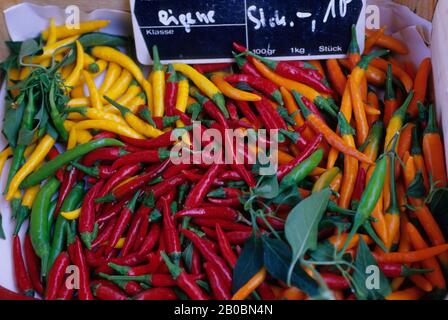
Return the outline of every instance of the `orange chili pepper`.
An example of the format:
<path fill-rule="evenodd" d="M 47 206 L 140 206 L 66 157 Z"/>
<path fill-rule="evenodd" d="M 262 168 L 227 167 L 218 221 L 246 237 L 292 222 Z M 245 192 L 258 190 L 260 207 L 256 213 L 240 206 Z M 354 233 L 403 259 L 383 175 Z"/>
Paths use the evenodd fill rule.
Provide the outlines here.
<path fill-rule="evenodd" d="M 401 291 L 397 291 L 390 294 L 390 295 L 384 298 L 387 300 L 417 300 L 421 298 L 424 294 L 424 292 L 418 288 L 416 287 L 410 287 L 412 288 L 408 288 Z"/>
<path fill-rule="evenodd" d="M 240 101 L 261 101 L 261 97 L 255 94 L 243 91 L 233 87 L 231 84 L 226 81 L 225 81 L 223 76 L 218 74 L 214 74 L 211 78 L 212 82 L 219 88 L 224 95 L 232 99 Z"/>
<path fill-rule="evenodd" d="M 369 36 L 366 37 L 364 53 L 369 53 L 379 40 L 381 36 L 383 36 L 385 31 L 384 27 L 381 28 L 375 31 Z"/>
<path fill-rule="evenodd" d="M 376 42 L 376 45 L 380 46 L 386 49 L 388 49 L 401 55 L 406 55 L 410 52 L 409 51 L 408 47 L 404 43 L 397 39 L 391 36 L 383 34 L 379 38 Z M 369 37 L 373 36 L 374 32 L 374 31 L 367 29 L 366 30 L 366 35 Z"/>
<path fill-rule="evenodd" d="M 411 91 L 413 87 L 413 81 L 405 71 L 397 65 L 392 65 L 392 74 L 399 79 L 405 88 L 407 92 Z M 376 58 L 371 61 L 371 65 L 378 68 L 383 71 L 386 72 L 388 68 L 389 62 L 385 60 L 380 58 Z"/>
<path fill-rule="evenodd" d="M 421 63 L 419 67 L 415 78 L 414 85 L 413 85 L 415 93 L 410 105 L 408 111 L 411 116 L 415 116 L 418 112 L 417 103 L 420 102 L 424 103 L 426 98 L 428 83 L 429 76 L 431 71 L 431 59 L 426 57 Z"/>
<path fill-rule="evenodd" d="M 442 289 L 446 287 L 446 283 L 440 266 L 435 257 L 431 257 L 420 262 L 424 268 L 431 269 L 434 271 L 425 274 L 426 278 L 435 286 Z M 420 250 L 429 248 L 427 244 L 417 229 L 411 222 L 406 225 L 406 229 L 409 234 L 412 245 L 415 250 Z"/>
<path fill-rule="evenodd" d="M 347 81 L 347 79 L 345 75 L 341 69 L 339 64 L 337 60 L 335 59 L 329 59 L 326 61 L 326 65 L 329 77 L 330 82 L 332 86 L 340 96 L 343 96 Z"/>
<path fill-rule="evenodd" d="M 370 65 L 369 65 L 365 71 L 365 77 L 366 75 L 367 82 L 375 86 L 383 86 L 385 82 L 386 78 L 386 73 L 379 69 Z M 345 59 L 340 59 L 342 60 L 338 60 L 340 64 L 349 70 L 353 70 L 354 69 L 351 65 L 349 61 Z"/>

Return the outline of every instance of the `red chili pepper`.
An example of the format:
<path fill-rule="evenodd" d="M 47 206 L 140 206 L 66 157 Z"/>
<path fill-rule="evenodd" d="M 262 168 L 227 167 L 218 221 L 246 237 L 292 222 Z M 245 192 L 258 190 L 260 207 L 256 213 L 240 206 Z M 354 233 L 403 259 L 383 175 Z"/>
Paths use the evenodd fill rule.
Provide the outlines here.
<path fill-rule="evenodd" d="M 152 223 L 150 230 L 148 234 L 144 240 L 138 252 L 139 255 L 144 255 L 149 253 L 154 247 L 157 243 L 161 234 L 161 228 L 159 224 L 158 223 L 154 223 L 153 225 Z"/>
<path fill-rule="evenodd" d="M 0 300 L 37 300 L 35 298 L 21 294 L 11 291 L 2 286 L 0 286 Z"/>
<path fill-rule="evenodd" d="M 203 174 L 201 174 L 199 170 L 195 169 L 191 170 L 182 170 L 182 174 L 191 182 L 196 183 L 202 179 L 203 178 Z M 224 186 L 224 181 L 222 181 L 217 178 L 215 180 L 214 178 L 212 185 L 215 186 Z"/>
<path fill-rule="evenodd" d="M 124 184 L 119 186 L 111 192 L 105 196 L 101 198 L 96 199 L 96 202 L 109 201 L 116 201 L 122 199 L 130 194 L 134 194 L 138 190 L 139 190 L 147 184 L 153 179 L 161 174 L 170 163 L 169 158 L 163 162 L 159 164 L 155 164 L 146 168 L 144 173 L 137 177 Z"/>
<path fill-rule="evenodd" d="M 193 300 L 209 300 L 209 298 L 196 283 L 194 279 L 190 277 L 183 269 L 173 263 L 166 254 L 162 250 L 161 255 L 172 276 L 176 281 L 177 286 L 181 289 Z"/>
<path fill-rule="evenodd" d="M 165 288 L 161 287 L 163 288 L 152 288 L 144 291 L 138 294 L 134 297 L 133 296 L 133 300 L 177 300 L 177 297 L 173 289 L 169 288 Z"/>
<path fill-rule="evenodd" d="M 118 286 L 124 291 L 126 295 L 131 296 L 133 296 L 140 293 L 144 290 L 137 281 L 114 281 L 114 283 Z"/>
<path fill-rule="evenodd" d="M 109 282 L 103 281 L 96 281 L 92 283 L 92 289 L 94 294 L 98 299 L 103 300 L 128 300 L 129 298 L 115 285 Z"/>
<path fill-rule="evenodd" d="M 43 286 L 41 281 L 40 272 L 40 266 L 41 264 L 38 257 L 35 253 L 32 245 L 29 233 L 25 235 L 24 248 L 26 265 L 34 290 L 40 295 L 42 296 L 44 292 Z"/>
<path fill-rule="evenodd" d="M 238 111 L 238 110 L 234 102 L 230 100 L 227 100 L 226 103 L 226 109 L 228 110 L 229 114 L 229 120 L 235 121 L 239 120 Z"/>
<path fill-rule="evenodd" d="M 249 232 L 253 229 L 251 227 L 231 221 L 220 219 L 211 219 L 197 218 L 193 218 L 193 223 L 200 226 L 213 227 L 214 227 L 216 223 L 219 223 L 221 227 L 225 230 L 230 231 L 245 231 Z"/>
<path fill-rule="evenodd" d="M 224 260 L 219 256 L 215 252 L 211 247 L 209 243 L 205 241 L 201 238 L 195 233 L 189 230 L 183 229 L 181 231 L 193 244 L 200 252 L 203 257 L 208 261 L 214 264 L 218 269 L 222 275 L 224 280 L 230 287 L 232 282 L 232 277 L 231 273 Z"/>
<path fill-rule="evenodd" d="M 138 276 L 155 273 L 158 270 L 161 259 L 152 252 L 149 256 L 148 260 L 150 261 L 149 263 L 142 265 L 132 267 L 119 265 L 112 263 L 107 264 L 114 270 L 118 272 L 122 275 L 129 276 Z"/>
<path fill-rule="evenodd" d="M 57 147 L 52 147 L 48 153 L 47 156 L 47 160 L 51 160 L 58 156 L 61 153 L 55 148 Z M 64 169 L 62 168 L 60 169 L 58 169 L 55 175 L 59 181 L 62 181 L 64 176 Z"/>
<path fill-rule="evenodd" d="M 193 245 L 192 249 L 191 264 L 190 273 L 194 275 L 197 275 L 202 273 L 202 268 L 201 257 L 199 252 Z"/>
<path fill-rule="evenodd" d="M 186 217 L 190 217 L 210 219 L 221 219 L 233 221 L 237 221 L 240 217 L 239 213 L 235 210 L 230 208 L 217 207 L 213 207 L 203 207 L 199 208 L 187 209 L 177 212 L 174 216 L 175 219 Z"/>
<path fill-rule="evenodd" d="M 140 192 L 136 192 L 131 201 L 122 209 L 119 217 L 118 218 L 113 231 L 107 242 L 106 254 L 112 251 L 120 238 L 126 229 L 131 219 L 134 212 L 137 201 L 140 195 Z"/>
<path fill-rule="evenodd" d="M 128 144 L 133 145 L 139 148 L 146 149 L 153 149 L 167 147 L 173 145 L 174 141 L 171 140 L 172 131 L 171 130 L 164 133 L 157 137 L 149 139 L 135 139 L 123 136 L 120 136 L 120 140 L 121 140 Z"/>
<path fill-rule="evenodd" d="M 92 268 L 97 268 L 104 264 L 106 262 L 106 258 L 104 255 L 104 247 L 102 247 L 95 251 L 93 250 L 85 250 L 85 256 L 87 265 Z"/>
<path fill-rule="evenodd" d="M 61 252 L 58 256 L 54 262 L 49 272 L 45 297 L 48 300 L 55 300 L 57 297 L 58 291 L 63 283 L 64 278 L 66 270 L 70 262 L 70 258 L 66 252 Z"/>
<path fill-rule="evenodd" d="M 72 300 L 74 293 L 74 289 L 70 286 L 65 285 L 66 278 L 65 280 L 64 278 L 63 283 L 60 287 L 57 294 L 57 300 Z"/>
<path fill-rule="evenodd" d="M 177 99 L 178 85 L 178 78 L 176 72 L 171 64 L 169 64 L 166 73 L 165 95 L 164 100 L 165 109 L 165 113 L 168 117 L 173 115 Z"/>
<path fill-rule="evenodd" d="M 225 171 L 219 175 L 219 179 L 227 180 L 232 181 L 241 181 L 242 179 L 241 175 L 237 172 L 233 171 Z"/>
<path fill-rule="evenodd" d="M 246 101 L 236 101 L 236 104 L 238 108 L 244 116 L 249 122 L 251 124 L 256 128 L 260 128 L 261 126 L 261 122 L 257 116 L 255 114 L 252 109 Z"/>
<path fill-rule="evenodd" d="M 223 257 L 231 268 L 233 269 L 237 261 L 237 257 L 233 251 L 226 235 L 223 231 L 218 222 L 215 225 L 217 242 L 220 249 L 220 251 Z"/>
<path fill-rule="evenodd" d="M 165 197 L 161 197 L 162 202 L 163 222 L 163 233 L 165 240 L 166 251 L 175 262 L 178 263 L 180 258 L 181 252 L 182 252 L 181 247 L 179 235 L 175 224 L 171 214 L 170 205 L 170 201 Z"/>
<path fill-rule="evenodd" d="M 116 186 L 121 182 L 131 177 L 137 173 L 141 168 L 140 164 L 136 163 L 138 164 L 133 164 L 125 165 L 123 166 L 114 173 L 107 181 L 100 192 L 99 191 L 98 196 L 99 198 L 103 197 L 107 194 Z"/>
<path fill-rule="evenodd" d="M 244 231 L 233 231 L 229 232 L 226 232 L 225 234 L 231 245 L 240 245 L 244 244 L 247 239 L 251 236 L 252 232 Z M 201 230 L 209 237 L 213 239 L 217 239 L 217 234 L 215 230 L 205 227 L 201 227 Z"/>
<path fill-rule="evenodd" d="M 228 68 L 232 66 L 232 63 L 213 63 L 211 64 L 194 64 L 193 67 L 199 72 L 204 74 L 218 71 Z"/>
<path fill-rule="evenodd" d="M 241 202 L 239 198 L 232 197 L 232 198 L 223 199 L 209 198 L 208 200 L 211 204 L 212 205 L 223 207 L 237 207 L 241 206 Z"/>
<path fill-rule="evenodd" d="M 247 74 L 253 76 L 262 78 L 263 77 L 255 67 L 253 64 L 252 64 L 246 59 L 241 56 L 238 56 L 238 55 L 234 53 L 234 58 L 239 69 L 245 74 Z"/>
<path fill-rule="evenodd" d="M 214 120 L 224 127 L 227 127 L 226 118 L 223 113 L 217 106 L 213 101 L 202 95 L 198 92 L 194 92 L 194 96 L 203 107 L 207 114 Z"/>
<path fill-rule="evenodd" d="M 28 296 L 34 296 L 34 292 L 32 283 L 30 275 L 26 269 L 25 264 L 23 259 L 21 243 L 19 235 L 13 235 L 13 259 L 15 280 L 18 288 L 20 292 Z"/>
<path fill-rule="evenodd" d="M 285 226 L 285 221 L 279 218 L 275 217 L 265 216 L 265 218 L 272 228 L 276 230 L 283 230 Z M 261 217 L 257 217 L 256 220 L 258 225 L 263 228 L 269 230 L 271 230 L 270 229 L 265 222 Z"/>
<path fill-rule="evenodd" d="M 156 199 L 185 182 L 185 177 L 182 175 L 180 175 L 161 182 L 153 186 L 151 186 L 146 188 L 146 192 L 150 193 L 151 191 L 153 194 L 155 199 Z"/>
<path fill-rule="evenodd" d="M 217 270 L 215 265 L 209 262 L 204 262 L 204 268 L 206 272 L 214 298 L 218 300 L 229 300 L 231 297 L 230 289 L 223 281 L 220 274 L 219 270 Z"/>
<path fill-rule="evenodd" d="M 259 77 L 247 74 L 234 74 L 229 76 L 225 77 L 225 80 L 232 83 L 244 82 L 253 88 L 265 94 L 273 99 L 281 105 L 283 105 L 283 99 L 280 91 L 277 85 L 270 81 L 262 77 Z"/>
<path fill-rule="evenodd" d="M 257 292 L 260 296 L 262 300 L 274 300 L 276 299 L 275 295 L 269 285 L 265 282 L 264 282 L 257 288 Z"/>
<path fill-rule="evenodd" d="M 277 173 L 277 176 L 280 181 L 286 174 L 287 174 L 295 167 L 304 160 L 308 158 L 313 152 L 317 150 L 317 148 L 321 142 L 323 137 L 322 138 L 322 134 L 319 134 L 314 137 L 312 141 L 310 141 L 306 149 L 302 152 L 293 160 L 286 164 L 279 166 Z"/>
<path fill-rule="evenodd" d="M 104 139 L 105 138 L 110 138 L 112 139 L 117 137 L 117 135 L 115 133 L 106 131 L 103 131 L 93 136 L 92 140 Z"/>
<path fill-rule="evenodd" d="M 116 160 L 112 165 L 112 169 L 115 170 L 119 168 L 127 165 L 143 163 L 157 163 L 162 161 L 166 159 L 170 156 L 170 151 L 166 149 L 159 149 L 157 150 L 148 150 L 130 153 L 123 156 Z"/>
<path fill-rule="evenodd" d="M 128 153 L 127 151 L 120 147 L 103 147 L 105 148 L 100 148 L 93 151 L 84 156 L 82 163 L 83 165 L 87 166 L 91 166 L 97 161 L 114 161 L 121 157 L 122 156 Z"/>
<path fill-rule="evenodd" d="M 152 223 L 152 219 L 149 216 L 150 212 L 151 212 L 150 208 L 143 204 L 144 208 L 145 206 L 144 212 L 141 213 L 142 217 L 142 220 L 138 230 L 137 235 L 131 250 L 128 252 L 138 252 L 140 248 L 141 248 L 148 233 L 150 219 Z"/>
<path fill-rule="evenodd" d="M 183 171 L 186 170 L 190 169 L 192 165 L 190 164 L 181 164 L 183 163 L 177 165 L 173 165 L 166 169 L 166 171 L 162 174 L 162 178 L 164 179 L 168 179 L 173 177 L 177 175 Z"/>
<path fill-rule="evenodd" d="M 132 195 L 133 194 L 129 194 L 124 197 L 124 198 L 117 202 L 113 202 L 107 203 L 101 211 L 102 213 L 95 221 L 96 225 L 97 224 L 103 223 L 117 216 L 121 211 L 121 210 L 126 203 L 131 199 Z M 97 204 L 100 205 L 101 207 L 101 204 Z"/>
<path fill-rule="evenodd" d="M 386 277 L 392 278 L 403 277 L 409 277 L 418 274 L 423 274 L 429 272 L 429 270 L 423 269 L 418 269 L 410 268 L 406 265 L 405 264 L 393 263 L 379 263 L 379 267 Z"/>
<path fill-rule="evenodd" d="M 352 202 L 352 207 L 357 206 L 357 204 L 360 200 L 365 188 L 366 182 L 366 170 L 363 168 L 359 168 L 357 176 L 355 183 L 354 190 L 352 195 L 351 204 Z"/>
<path fill-rule="evenodd" d="M 156 128 L 161 130 L 166 128 L 171 127 L 175 124 L 175 122 L 179 120 L 181 118 L 178 116 L 166 116 L 162 117 L 152 117 L 152 121 L 153 121 L 156 127 Z M 146 108 L 145 106 L 145 110 L 147 110 Z"/>
<path fill-rule="evenodd" d="M 124 257 L 122 256 L 114 258 L 107 259 L 102 266 L 101 266 L 94 271 L 97 273 L 110 273 L 114 270 L 108 266 L 108 263 L 114 263 L 120 265 L 131 266 L 135 266 L 142 263 L 146 261 L 146 257 L 136 253 L 132 253 Z"/>
<path fill-rule="evenodd" d="M 148 203 L 148 199 L 146 197 L 145 199 L 136 212 L 128 229 L 125 240 L 123 246 L 121 250 L 121 255 L 125 256 L 131 251 L 137 238 L 140 227 L 144 220 L 148 220 L 149 212 L 150 214 L 151 209 Z"/>
<path fill-rule="evenodd" d="M 350 288 L 350 284 L 348 280 L 345 277 L 337 275 L 331 273 L 327 273 L 321 272 L 320 274 L 323 279 L 330 289 L 335 290 L 344 290 Z"/>
<path fill-rule="evenodd" d="M 185 204 L 185 208 L 188 209 L 199 207 L 212 185 L 214 180 L 218 175 L 223 168 L 223 164 L 212 164 L 209 169 L 204 175 L 200 181 L 193 187 L 186 199 Z"/>
<path fill-rule="evenodd" d="M 95 205 L 94 201 L 98 193 L 101 189 L 104 184 L 104 180 L 101 180 L 91 188 L 87 193 L 84 199 L 81 209 L 81 213 L 79 219 L 78 229 L 81 237 L 83 241 L 87 248 L 91 249 L 91 245 L 92 241 L 96 238 L 96 231 L 95 229 L 99 226 L 95 224 Z"/>
<path fill-rule="evenodd" d="M 73 242 L 69 244 L 68 249 L 69 254 L 72 262 L 78 267 L 79 271 L 79 284 L 80 286 L 78 292 L 78 298 L 81 300 L 93 300 L 93 295 L 90 288 L 89 283 L 90 285 L 90 280 L 89 272 L 82 246 L 81 242 L 78 236 L 75 236 Z"/>

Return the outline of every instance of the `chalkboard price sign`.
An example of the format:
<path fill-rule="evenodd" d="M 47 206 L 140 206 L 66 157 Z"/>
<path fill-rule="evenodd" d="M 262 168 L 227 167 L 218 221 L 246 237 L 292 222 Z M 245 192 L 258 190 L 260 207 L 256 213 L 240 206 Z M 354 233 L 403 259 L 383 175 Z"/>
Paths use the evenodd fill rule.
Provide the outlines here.
<path fill-rule="evenodd" d="M 242 44 L 259 55 L 281 60 L 341 58 L 346 54 L 351 37 L 351 26 L 356 24 L 358 32 L 358 40 L 362 49 L 364 42 L 365 12 L 365 0 L 131 0 L 131 8 L 133 15 L 133 24 L 138 58 L 141 63 L 150 64 L 149 48 L 157 44 L 164 62 L 176 62 L 180 61 L 188 63 L 226 62 L 231 61 L 231 43 L 237 42 Z"/>

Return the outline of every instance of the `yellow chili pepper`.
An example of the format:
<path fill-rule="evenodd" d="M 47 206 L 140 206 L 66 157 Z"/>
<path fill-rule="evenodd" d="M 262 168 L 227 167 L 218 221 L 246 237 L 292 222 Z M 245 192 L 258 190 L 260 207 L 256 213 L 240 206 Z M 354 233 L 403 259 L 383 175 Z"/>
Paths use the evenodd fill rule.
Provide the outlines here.
<path fill-rule="evenodd" d="M 98 110 L 102 110 L 104 109 L 100 95 L 99 91 L 98 91 L 94 82 L 91 76 L 87 71 L 83 70 L 83 76 L 89 91 L 90 95 L 90 99 L 92 107 L 98 109 Z"/>
<path fill-rule="evenodd" d="M 127 108 L 106 97 L 109 102 L 120 111 L 123 117 L 130 126 L 138 132 L 144 136 L 153 138 L 163 134 L 163 132 L 147 123 L 134 114 Z"/>
<path fill-rule="evenodd" d="M 125 239 L 124 237 L 121 237 L 117 242 L 114 247 L 116 249 L 121 249 L 123 247 Z"/>
<path fill-rule="evenodd" d="M 183 76 L 184 75 L 179 75 L 178 88 L 176 104 L 175 106 L 178 111 L 184 112 L 186 111 L 189 100 L 189 84 L 188 79 Z M 187 144 L 187 145 L 191 145 L 190 137 L 188 133 L 185 133 L 182 137 L 183 142 Z M 177 120 L 176 125 L 177 128 L 181 128 L 185 126 L 185 124 L 181 121 L 183 120 Z"/>
<path fill-rule="evenodd" d="M 253 291 L 265 281 L 267 272 L 265 268 L 263 267 L 260 271 L 255 274 L 248 282 L 235 293 L 231 299 L 232 300 L 243 300 L 249 296 Z"/>
<path fill-rule="evenodd" d="M 214 74 L 211 78 L 212 82 L 219 88 L 224 95 L 232 99 L 240 101 L 260 101 L 261 97 L 255 94 L 243 91 L 233 87 L 233 86 L 224 80 L 223 76 L 216 74 Z"/>
<path fill-rule="evenodd" d="M 84 86 L 85 85 L 81 84 L 73 88 L 70 92 L 70 96 L 72 99 L 83 98 L 85 97 Z"/>
<path fill-rule="evenodd" d="M 340 169 L 338 167 L 334 167 L 329 169 L 323 174 L 320 177 L 315 183 L 313 186 L 312 191 L 313 193 L 316 192 L 320 191 L 329 186 L 336 176 L 340 173 Z"/>
<path fill-rule="evenodd" d="M 33 63 L 39 63 L 49 58 L 51 58 L 53 54 L 54 54 L 57 50 L 59 54 L 65 52 L 70 49 L 67 46 L 75 42 L 79 37 L 80 36 L 72 36 L 59 41 L 52 44 L 44 47 L 43 50 L 43 54 L 32 58 Z"/>
<path fill-rule="evenodd" d="M 55 21 L 53 17 L 51 20 L 50 18 L 49 35 L 46 44 L 46 46 L 50 45 L 56 42 L 57 41 L 57 37 L 55 29 Z M 47 60 L 49 60 L 48 58 Z"/>
<path fill-rule="evenodd" d="M 70 111 L 74 111 L 76 113 L 70 112 L 68 119 L 72 119 L 70 115 L 78 113 L 89 119 L 94 120 L 107 120 L 116 122 L 123 125 L 127 125 L 123 118 L 115 114 L 109 113 L 102 110 L 97 109 L 93 108 L 71 108 Z"/>
<path fill-rule="evenodd" d="M 123 69 L 119 78 L 113 83 L 112 87 L 107 90 L 107 92 L 100 91 L 102 94 L 107 96 L 115 100 L 123 95 L 129 87 L 130 84 L 132 80 L 132 76 L 130 72 L 128 70 L 124 69 Z M 102 98 L 104 103 L 106 102 L 102 96 Z"/>
<path fill-rule="evenodd" d="M 22 201 L 22 205 L 27 207 L 30 208 L 31 208 L 33 204 L 37 194 L 38 193 L 40 189 L 40 185 L 36 185 L 26 189 Z"/>
<path fill-rule="evenodd" d="M 117 63 L 111 62 L 107 70 L 104 80 L 99 89 L 99 92 L 103 93 L 108 91 L 118 79 L 122 70 L 122 69 Z"/>
<path fill-rule="evenodd" d="M 90 71 L 89 68 L 90 68 L 92 64 L 96 64 L 96 62 L 94 58 L 87 53 L 84 52 L 84 69 Z"/>
<path fill-rule="evenodd" d="M 222 112 L 223 112 L 224 116 L 228 118 L 229 114 L 225 107 L 225 100 L 223 95 L 220 90 L 216 87 L 214 83 L 209 80 L 195 69 L 187 64 L 173 64 L 173 68 L 177 71 L 182 73 L 188 78 L 204 93 L 212 100 L 213 100 Z"/>
<path fill-rule="evenodd" d="M 64 123 L 64 128 L 68 131 L 70 131 L 76 124 L 76 122 L 68 120 L 65 120 Z"/>
<path fill-rule="evenodd" d="M 90 32 L 101 29 L 109 25 L 111 21 L 109 20 L 93 20 L 80 23 L 76 28 L 68 28 L 65 24 L 55 28 L 56 37 L 59 39 L 82 34 Z M 49 36 L 49 29 L 42 32 L 42 36 L 45 41 Z"/>
<path fill-rule="evenodd" d="M 5 198 L 8 201 L 10 201 L 24 179 L 36 169 L 39 164 L 43 162 L 46 156 L 51 149 L 55 143 L 55 139 L 48 134 L 43 137 L 30 157 L 26 162 L 19 170 L 13 178 L 11 182 L 10 187 L 7 194 Z"/>
<path fill-rule="evenodd" d="M 408 108 L 413 98 L 414 93 L 411 91 L 406 99 L 398 110 L 396 110 L 389 122 L 387 127 L 384 148 L 386 151 L 390 151 L 392 147 L 392 141 L 395 135 L 402 129 Z"/>
<path fill-rule="evenodd" d="M 137 113 L 139 107 L 146 104 L 146 98 L 144 93 L 142 92 L 139 93 L 139 94 L 130 101 L 127 107 L 133 113 Z"/>
<path fill-rule="evenodd" d="M 135 79 L 142 87 L 146 94 L 148 103 L 148 107 L 152 110 L 152 87 L 150 83 L 145 79 L 139 67 L 131 58 L 117 50 L 110 47 L 103 46 L 99 46 L 92 49 L 92 55 L 97 58 L 105 60 L 110 62 L 114 62 L 118 64 L 123 68 L 127 69 L 132 74 Z"/>
<path fill-rule="evenodd" d="M 60 213 L 65 219 L 70 220 L 75 220 L 79 218 L 81 212 L 81 208 L 79 208 L 74 210 L 66 212 L 62 212 Z"/>
<path fill-rule="evenodd" d="M 74 69 L 75 66 L 72 64 L 64 66 L 60 70 L 61 78 L 65 80 L 65 82 L 70 75 Z"/>
<path fill-rule="evenodd" d="M 157 117 L 163 116 L 165 111 L 164 99 L 165 95 L 165 72 L 163 66 L 160 62 L 159 52 L 158 51 L 157 46 L 153 46 L 153 64 L 152 79 L 151 84 L 152 82 L 154 104 L 153 108 L 154 110 L 153 115 Z"/>
<path fill-rule="evenodd" d="M 77 143 L 82 144 L 86 143 L 92 140 L 93 138 L 93 136 L 88 132 L 90 131 L 84 130 L 77 130 Z"/>
<path fill-rule="evenodd" d="M 80 77 L 81 73 L 82 68 L 83 70 L 84 64 L 84 51 L 82 46 L 80 42 L 76 40 L 77 55 L 77 59 L 76 64 L 73 70 L 66 80 L 65 85 L 70 87 L 75 85 L 78 81 Z"/>
<path fill-rule="evenodd" d="M 133 99 L 141 93 L 142 93 L 142 89 L 138 84 L 137 82 L 131 82 L 130 86 L 126 92 L 121 98 L 117 100 L 117 103 L 124 106 L 129 107 L 130 104 Z M 110 104 L 105 106 L 105 110 L 106 112 L 119 113 L 119 111 L 111 105 Z"/>
<path fill-rule="evenodd" d="M 0 176 L 1 174 L 3 169 L 6 162 L 9 156 L 10 157 L 12 155 L 12 151 L 10 147 L 7 148 L 1 152 L 0 157 Z"/>
<path fill-rule="evenodd" d="M 119 124 L 113 121 L 107 120 L 87 120 L 77 123 L 72 129 L 97 129 L 116 133 L 116 134 L 125 136 L 130 138 L 141 139 L 145 139 L 142 135 L 130 127 Z M 134 116 L 138 119 L 143 122 L 144 121 L 138 118 L 139 117 Z"/>
<path fill-rule="evenodd" d="M 69 138 L 67 142 L 67 146 L 66 149 L 69 150 L 73 149 L 76 146 L 77 142 L 77 131 L 75 127 L 73 127 L 69 132 Z"/>
<path fill-rule="evenodd" d="M 90 99 L 85 97 L 83 98 L 74 98 L 70 100 L 69 101 L 67 104 L 68 107 L 87 107 L 91 106 Z"/>

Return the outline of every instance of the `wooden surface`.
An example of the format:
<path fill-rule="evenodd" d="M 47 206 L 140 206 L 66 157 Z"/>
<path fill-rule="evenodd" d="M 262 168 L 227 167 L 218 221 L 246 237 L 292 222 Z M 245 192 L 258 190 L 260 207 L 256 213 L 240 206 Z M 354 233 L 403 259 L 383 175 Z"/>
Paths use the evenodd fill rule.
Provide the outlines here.
<path fill-rule="evenodd" d="M 78 5 L 83 11 L 88 12 L 98 8 L 112 8 L 120 10 L 129 10 L 129 0 L 71 0 L 65 2 L 73 5 Z M 404 4 L 410 7 L 415 12 L 421 16 L 429 20 L 432 20 L 435 8 L 438 0 L 392 0 L 398 3 Z M 0 0 L 0 62 L 7 56 L 7 50 L 4 45 L 4 40 L 8 39 L 8 36 L 4 22 L 3 10 L 16 4 L 24 2 L 25 1 L 13 0 Z M 45 5 L 57 5 L 62 6 L 61 4 L 65 1 L 57 0 L 26 0 L 29 2 Z"/>

